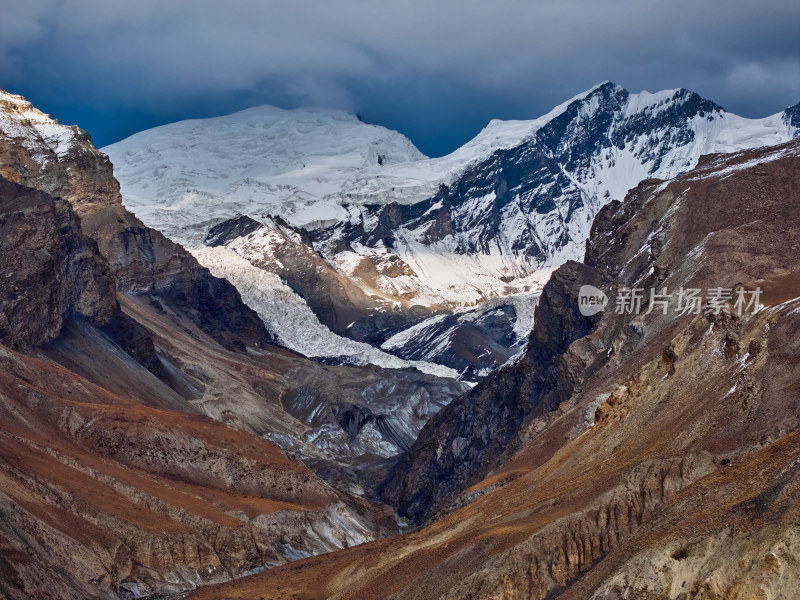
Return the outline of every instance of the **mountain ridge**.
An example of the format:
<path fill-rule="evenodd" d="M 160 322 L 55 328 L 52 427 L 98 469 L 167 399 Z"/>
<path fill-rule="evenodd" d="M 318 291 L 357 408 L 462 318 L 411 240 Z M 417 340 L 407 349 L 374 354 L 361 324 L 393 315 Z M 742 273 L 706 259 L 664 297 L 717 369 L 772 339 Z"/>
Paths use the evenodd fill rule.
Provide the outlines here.
<path fill-rule="evenodd" d="M 262 140 L 238 113 L 235 128 L 226 130 L 222 121 L 194 122 L 190 125 L 215 131 L 213 145 L 195 133 L 188 137 L 157 128 L 142 135 L 153 143 L 139 146 L 133 138 L 109 147 L 132 207 L 190 248 L 201 247 L 211 227 L 229 227 L 241 215 L 264 226 L 226 236 L 225 246 L 290 286 L 333 333 L 406 357 L 427 355 L 473 383 L 516 353 L 527 332 L 517 335 L 515 307 L 507 305 L 504 329 L 516 332 L 500 340 L 492 330 L 473 331 L 458 325 L 439 335 L 441 352 L 409 342 L 405 346 L 383 345 L 411 327 L 434 326 L 445 313 L 482 312 L 480 305 L 493 298 L 538 294 L 553 270 L 567 260 L 580 260 L 593 217 L 606 202 L 620 198 L 643 178 L 669 178 L 694 166 L 701 155 L 785 142 L 799 133 L 792 108 L 763 119 L 744 119 L 684 88 L 634 94 L 611 82 L 604 82 L 563 103 L 541 118 L 528 121 L 492 121 L 469 143 L 445 157 L 378 161 L 375 157 L 375 128 L 349 118 L 349 126 L 372 133 L 368 144 L 359 146 L 355 133 L 340 142 L 363 166 L 341 168 L 341 158 L 326 158 L 329 125 L 298 120 L 302 127 L 282 125 Z M 309 176 L 296 169 L 272 177 L 269 169 L 283 160 L 284 137 L 273 149 L 271 137 L 287 131 L 313 164 Z M 202 162 L 187 164 L 163 149 L 187 145 L 223 163 L 230 173 L 205 190 Z M 142 199 L 144 179 L 170 187 L 165 196 Z M 302 351 L 301 334 L 282 331 L 283 343 Z M 301 213 L 315 207 L 333 213 L 315 216 L 304 229 Z M 458 344 L 467 335 L 481 351 L 470 357 Z M 226 269 L 223 257 L 202 251 L 223 277 Z M 165 163 L 181 176 L 158 175 L 152 168 Z M 231 136 L 244 128 L 248 132 L 243 141 Z"/>

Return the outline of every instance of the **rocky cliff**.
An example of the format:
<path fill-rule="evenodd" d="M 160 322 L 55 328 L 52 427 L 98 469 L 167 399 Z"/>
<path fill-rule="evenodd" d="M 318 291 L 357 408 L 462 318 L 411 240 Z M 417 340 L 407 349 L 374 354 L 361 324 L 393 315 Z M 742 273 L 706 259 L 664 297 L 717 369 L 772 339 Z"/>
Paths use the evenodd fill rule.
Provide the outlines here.
<path fill-rule="evenodd" d="M 115 282 L 107 262 L 100 254 L 94 241 L 84 236 L 79 220 L 69 203 L 44 192 L 12 183 L 0 177 L 0 263 L 5 270 L 0 287 L 0 343 L 18 350 L 29 349 L 59 337 L 66 322 L 78 318 L 98 327 L 140 364 L 157 376 L 164 377 L 164 369 L 157 356 L 152 339 L 146 330 L 122 312 L 117 299 Z"/>
<path fill-rule="evenodd" d="M 11 348 L 24 348 L 39 345 L 59 335 L 65 318 L 72 315 L 83 317 L 100 326 L 108 325 L 119 312 L 114 281 L 95 244 L 83 236 L 79 222 L 68 202 L 53 198 L 45 193 L 0 179 L 0 261 L 5 271 L 1 280 L 0 341 Z"/>
<path fill-rule="evenodd" d="M 123 293 L 151 294 L 191 315 L 201 328 L 223 344 L 234 345 L 243 350 L 245 346 L 258 347 L 269 342 L 269 337 L 257 315 L 244 305 L 235 289 L 228 282 L 215 278 L 181 247 L 167 239 L 157 231 L 144 226 L 135 216 L 123 207 L 118 183 L 113 174 L 113 167 L 107 156 L 94 148 L 87 133 L 75 126 L 61 126 L 20 97 L 0 91 L 0 175 L 11 181 L 68 201 L 79 218 L 84 232 L 95 241 L 102 256 L 107 260 L 119 291 Z"/>

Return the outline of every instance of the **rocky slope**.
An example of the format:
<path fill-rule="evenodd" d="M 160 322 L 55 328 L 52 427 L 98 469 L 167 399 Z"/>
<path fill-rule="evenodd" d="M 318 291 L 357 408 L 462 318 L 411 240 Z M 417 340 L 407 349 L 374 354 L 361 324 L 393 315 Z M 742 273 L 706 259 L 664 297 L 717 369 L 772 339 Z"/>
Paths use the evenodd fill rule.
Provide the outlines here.
<path fill-rule="evenodd" d="M 208 243 L 225 244 L 254 265 L 277 275 L 304 300 L 322 323 L 337 334 L 381 348 L 390 338 L 432 317 L 462 310 L 496 297 L 538 293 L 553 269 L 570 259 L 580 260 L 594 214 L 608 201 L 621 200 L 628 189 L 647 177 L 670 178 L 693 167 L 701 154 L 732 151 L 783 142 L 797 136 L 796 107 L 764 119 L 743 119 L 685 89 L 633 94 L 609 81 L 580 94 L 535 121 L 492 121 L 475 139 L 445 158 L 425 159 L 404 137 L 335 111 L 282 111 L 266 106 L 215 119 L 182 122 L 143 132 L 105 149 L 117 164 L 126 204 L 150 224 L 159 224 L 175 240 L 192 248 L 200 246 L 212 226 L 227 232 Z M 453 345 L 433 354 L 423 347 L 389 345 L 382 348 L 405 358 L 427 355 L 476 382 L 478 374 L 500 365 L 516 351 L 517 339 L 499 340 L 489 331 L 464 328 L 448 337 Z M 472 357 L 465 353 L 458 340 L 467 337 L 483 350 Z M 248 228 L 240 231 L 231 224 L 247 218 Z M 514 328 L 515 313 L 510 311 L 504 328 Z"/>
<path fill-rule="evenodd" d="M 99 251 L 108 262 L 119 292 L 132 297 L 131 301 L 144 302 L 175 319 L 186 320 L 226 348 L 239 351 L 265 349 L 271 340 L 259 315 L 242 302 L 239 292 L 225 279 L 215 277 L 190 254 L 155 230 L 146 227 L 123 207 L 113 168 L 107 157 L 93 146 L 87 133 L 74 126 L 63 126 L 37 110 L 21 97 L 0 92 L 0 166 L 7 177 L 68 201 L 79 218 L 83 231 L 96 241 Z M 407 420 L 395 425 L 403 430 L 406 439 L 415 437 L 427 417 L 465 388 L 455 382 L 438 382 L 436 377 L 454 378 L 457 374 L 450 369 L 403 360 L 387 355 L 389 367 L 397 369 L 421 368 L 435 377 L 419 376 L 411 394 L 392 391 L 385 394 L 388 407 L 401 400 Z M 374 398 L 367 392 L 361 400 L 358 392 L 324 393 L 331 408 L 340 401 L 370 404 L 375 409 Z M 160 376 L 165 377 L 173 367 L 153 358 L 152 351 L 141 359 Z M 400 448 L 378 435 L 380 454 L 397 453 Z M 173 382 L 191 397 L 203 385 L 195 382 Z M 368 370 L 354 375 L 354 381 L 370 386 L 375 370 Z M 436 400 L 421 407 L 418 392 L 425 398 L 427 386 L 437 390 Z M 415 376 L 400 372 L 385 375 L 394 382 L 413 380 Z M 347 459 L 369 452 L 362 448 L 347 447 Z M 298 320 L 291 314 L 284 321 L 294 323 Z M 359 346 L 354 352 L 365 351 Z"/>
<path fill-rule="evenodd" d="M 302 557 L 362 543 L 397 529 L 391 510 L 359 498 L 394 455 L 410 445 L 425 420 L 464 389 L 463 384 L 410 370 L 325 366 L 272 344 L 262 322 L 227 281 L 215 278 L 186 251 L 141 224 L 122 207 L 110 163 L 78 128 L 60 126 L 17 96 L 0 93 L 0 103 L 0 494 L 0 595 L 4 598 L 129 598 L 174 594 Z M 336 487 L 332 486 L 299 461 L 303 458 Z"/>
<path fill-rule="evenodd" d="M 370 540 L 384 527 L 393 527 L 389 516 L 332 490 L 302 465 L 291 461 L 271 442 L 237 431 L 201 415 L 143 407 L 137 394 L 120 397 L 48 361 L 37 360 L 2 348 L 0 463 L 0 574 L 0 593 L 7 598 L 128 598 L 174 593 L 294 559 Z"/>
<path fill-rule="evenodd" d="M 653 217 L 662 229 L 658 232 L 648 231 L 650 247 L 633 249 L 640 254 L 617 258 L 618 254 L 634 243 L 627 231 L 620 233 L 612 229 L 631 219 L 635 204 L 627 201 L 624 214 L 607 224 L 609 210 L 601 212 L 593 225 L 596 230 L 605 227 L 604 234 L 595 233 L 587 243 L 585 264 L 569 262 L 557 271 L 546 287 L 535 313 L 535 326 L 524 357 L 518 363 L 494 374 L 482 382 L 468 395 L 432 419 L 410 453 L 404 457 L 384 486 L 384 497 L 414 518 L 425 518 L 446 504 L 450 496 L 497 465 L 519 441 L 514 439 L 522 423 L 539 412 L 551 411 L 574 392 L 578 380 L 575 363 L 588 359 L 584 356 L 575 357 L 565 353 L 569 346 L 592 330 L 600 315 L 583 316 L 574 301 L 583 285 L 622 288 L 655 282 L 661 290 L 665 268 L 645 261 L 658 255 L 671 236 L 695 235 L 698 224 L 686 217 L 688 233 L 677 229 L 669 231 L 660 214 Z M 752 206 L 740 207 L 739 213 L 742 220 L 757 211 L 764 212 L 762 191 L 758 190 Z M 640 279 L 622 280 L 619 272 L 624 265 L 629 268 L 644 264 L 652 273 L 635 272 Z M 662 184 L 653 180 L 646 180 L 631 193 L 635 194 Z M 596 248 L 617 245 L 601 258 Z M 780 232 L 779 214 L 767 216 Z M 684 249 L 687 257 L 700 250 L 690 245 Z M 710 223 L 702 235 L 710 235 L 717 223 Z M 662 206 L 668 206 L 669 194 L 661 196 Z M 618 240 L 624 236 L 625 247 Z M 602 348 L 612 348 L 609 341 Z M 732 286 L 746 280 L 730 282 Z M 638 334 L 639 324 L 632 328 Z M 651 286 L 644 285 L 647 294 Z"/>
<path fill-rule="evenodd" d="M 429 498 L 428 506 L 461 505 L 414 533 L 290 565 L 228 585 L 198 591 L 192 598 L 596 598 L 789 598 L 800 592 L 797 513 L 800 420 L 797 413 L 800 310 L 799 232 L 791 225 L 800 222 L 800 142 L 703 160 L 698 168 L 671 181 L 644 181 L 621 202 L 610 203 L 595 219 L 583 266 L 572 262 L 560 268 L 545 289 L 538 310 L 549 311 L 554 321 L 537 320 L 527 357 L 444 410 L 454 433 L 450 435 L 434 419 L 411 450 L 413 469 L 395 472 L 404 498 L 415 498 L 414 482 L 435 487 L 454 475 L 473 485 L 457 498 L 445 487 L 445 499 Z M 593 283 L 610 297 L 606 309 L 587 319 L 579 310 L 576 284 Z M 521 415 L 516 431 L 507 436 L 511 452 L 499 457 L 491 436 L 504 434 L 496 415 Z M 647 290 L 640 310 L 626 310 L 626 289 Z M 700 305 L 685 310 L 689 290 L 699 290 Z M 494 388 L 498 404 L 480 401 Z"/>
<path fill-rule="evenodd" d="M 0 411 L 3 425 L 0 434 L 0 513 L 0 592 L 6 598 L 128 598 L 181 591 L 309 554 L 363 542 L 393 527 L 392 519 L 378 509 L 333 490 L 302 465 L 291 461 L 275 444 L 212 421 L 180 396 L 187 392 L 167 370 L 172 364 L 153 334 L 122 310 L 108 263 L 100 254 L 94 241 L 85 236 L 69 202 L 0 178 L 0 262 L 4 270 L 0 292 Z M 108 380 L 103 388 L 90 380 Z"/>

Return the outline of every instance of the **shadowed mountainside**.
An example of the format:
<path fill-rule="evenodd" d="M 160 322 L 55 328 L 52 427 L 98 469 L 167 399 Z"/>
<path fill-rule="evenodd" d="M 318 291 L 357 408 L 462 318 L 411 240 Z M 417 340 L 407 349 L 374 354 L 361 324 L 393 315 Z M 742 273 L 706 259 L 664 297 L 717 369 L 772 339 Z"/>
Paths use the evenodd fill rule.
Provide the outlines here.
<path fill-rule="evenodd" d="M 702 598 L 706 599 L 787 598 L 800 591 L 798 504 L 800 458 L 797 369 L 800 356 L 800 272 L 798 268 L 800 205 L 800 142 L 725 156 L 707 156 L 697 169 L 669 182 L 647 181 L 601 211 L 593 226 L 584 266 L 566 264 L 544 291 L 557 322 L 536 323 L 530 348 L 542 347 L 537 334 L 562 340 L 553 347 L 559 356 L 531 355 L 451 405 L 424 430 L 397 476 L 398 487 L 414 498 L 413 486 L 445 486 L 444 500 L 432 496 L 428 507 L 462 505 L 415 532 L 278 568 L 236 583 L 198 591 L 191 598 L 539 598 Z M 588 323 L 577 318 L 577 297 L 565 292 L 586 281 L 597 281 L 611 298 L 607 310 Z M 615 311 L 620 289 L 664 289 L 674 292 L 664 305 L 645 299 L 640 312 Z M 492 454 L 503 446 L 491 441 L 496 414 L 508 415 L 510 406 L 522 415 L 519 428 L 509 436 L 506 453 Z M 747 299 L 760 287 L 762 308 L 736 306 L 736 292 L 728 302 L 708 303 L 714 288 L 741 290 Z M 678 289 L 702 289 L 702 311 L 677 311 Z M 463 482 L 472 485 L 459 496 L 446 482 L 458 460 L 465 463 Z M 488 394 L 492 385 L 496 404 L 477 401 Z M 551 374 L 556 362 L 558 377 L 530 377 L 530 373 Z M 453 444 L 467 427 L 471 423 L 470 437 Z"/>
<path fill-rule="evenodd" d="M 356 430 L 340 413 L 368 406 L 376 418 L 401 404 L 409 413 L 403 434 L 414 436 L 425 417 L 465 389 L 462 384 L 409 370 L 325 366 L 271 344 L 262 322 L 227 281 L 214 278 L 184 250 L 141 224 L 122 207 L 110 164 L 79 128 L 60 126 L 20 98 L 0 92 L 0 421 L 0 597 L 9 599 L 134 598 L 175 594 L 310 555 L 355 545 L 397 530 L 392 510 L 365 500 L 361 472 L 374 463 L 379 471 L 393 452 L 380 432 L 364 423 Z M 284 409 L 301 392 L 318 403 L 313 424 Z M 334 488 L 297 459 L 302 456 L 340 489 Z"/>

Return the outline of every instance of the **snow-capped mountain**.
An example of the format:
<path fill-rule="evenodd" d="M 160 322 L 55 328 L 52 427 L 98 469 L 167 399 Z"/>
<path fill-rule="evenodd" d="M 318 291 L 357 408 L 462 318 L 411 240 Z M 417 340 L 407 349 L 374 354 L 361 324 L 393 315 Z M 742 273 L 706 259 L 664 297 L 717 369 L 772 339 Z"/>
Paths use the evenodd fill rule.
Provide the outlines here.
<path fill-rule="evenodd" d="M 394 131 L 361 122 L 357 116 L 343 111 L 312 108 L 285 110 L 269 106 L 261 106 L 218 118 L 184 121 L 141 132 L 104 149 L 114 162 L 118 176 L 122 178 L 126 202 L 147 220 L 161 219 L 169 236 L 187 243 L 197 224 L 212 219 L 222 220 L 238 213 L 279 215 L 297 226 L 337 221 L 346 216 L 338 199 L 362 181 L 364 186 L 360 193 L 370 198 L 379 192 L 379 174 L 398 164 L 419 162 L 426 159 L 406 137 Z"/>
<path fill-rule="evenodd" d="M 340 335 L 371 343 L 405 358 L 439 357 L 446 365 L 459 368 L 445 347 L 455 331 L 432 333 L 429 325 L 443 322 L 445 316 L 499 297 L 537 294 L 553 270 L 570 258 L 580 260 L 596 212 L 611 199 L 620 199 L 643 178 L 671 178 L 695 166 L 701 155 L 776 144 L 796 137 L 800 131 L 799 107 L 761 119 L 741 118 L 685 89 L 633 94 L 608 81 L 572 98 L 541 118 L 528 121 L 491 121 L 475 139 L 446 157 L 424 158 L 405 137 L 341 112 L 315 109 L 284 111 L 266 106 L 215 119 L 182 122 L 143 132 L 104 149 L 114 162 L 126 204 L 144 220 L 190 248 L 202 247 L 211 227 L 223 228 L 208 244 L 224 245 L 259 268 L 276 274 L 306 301 L 322 323 Z M 413 331 L 428 341 L 416 348 L 409 340 Z M 480 343 L 489 348 L 493 334 L 483 330 Z M 508 315 L 512 328 L 516 313 Z"/>
<path fill-rule="evenodd" d="M 350 207 L 348 219 L 311 233 L 316 248 L 340 271 L 356 277 L 355 267 L 368 260 L 379 268 L 389 261 L 403 265 L 414 274 L 393 277 L 388 272 L 371 284 L 375 292 L 405 297 L 424 305 L 462 305 L 492 297 L 539 290 L 551 270 L 569 259 L 581 260 L 593 217 L 608 200 L 624 198 L 626 191 L 645 178 L 670 178 L 694 166 L 701 155 L 779 143 L 793 138 L 800 131 L 785 112 L 760 120 L 743 119 L 687 90 L 632 94 L 618 86 L 607 82 L 577 99 L 546 122 L 538 121 L 529 137 L 513 147 L 494 151 L 490 156 L 468 168 L 452 184 L 442 186 L 432 198 L 412 204 L 364 205 Z"/>
<path fill-rule="evenodd" d="M 432 197 L 442 183 L 452 183 L 464 169 L 499 149 L 513 147 L 531 135 L 535 129 L 567 108 L 569 101 L 534 121 L 491 121 L 478 136 L 448 156 L 431 159 L 424 156 L 404 135 L 382 127 L 363 123 L 357 115 L 338 110 L 314 108 L 284 110 L 270 106 L 261 106 L 217 118 L 182 121 L 144 131 L 102 149 L 112 160 L 127 203 L 145 221 L 161 220 L 165 233 L 183 243 L 198 242 L 198 224 L 212 219 L 223 220 L 237 214 L 276 214 L 295 226 L 313 227 L 346 219 L 349 213 L 343 204 L 382 203 L 411 203 Z"/>

